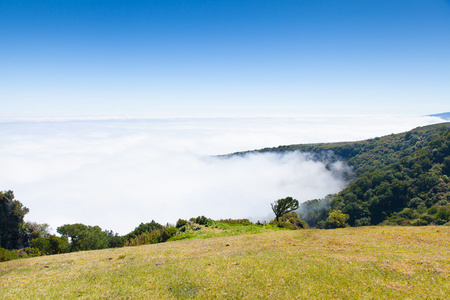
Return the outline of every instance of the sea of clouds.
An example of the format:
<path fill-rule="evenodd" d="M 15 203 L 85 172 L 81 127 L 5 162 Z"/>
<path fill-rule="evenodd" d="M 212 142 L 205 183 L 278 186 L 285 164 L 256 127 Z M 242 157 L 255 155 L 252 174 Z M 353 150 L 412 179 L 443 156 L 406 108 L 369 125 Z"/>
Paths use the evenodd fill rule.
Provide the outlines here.
<path fill-rule="evenodd" d="M 347 166 L 339 162 L 327 169 L 324 163 L 312 161 L 307 153 L 293 152 L 282 154 L 269 153 L 261 154 L 251 153 L 243 156 L 221 157 L 217 155 L 280 145 L 360 140 L 409 130 L 419 126 L 441 122 L 440 118 L 411 116 L 353 116 L 309 115 L 299 116 L 149 118 L 71 119 L 44 119 L 34 120 L 0 119 L 0 190 L 13 190 L 17 199 L 30 209 L 27 220 L 50 224 L 54 230 L 63 224 L 76 223 L 94 225 L 123 234 L 130 232 L 141 222 L 175 223 L 180 218 L 187 219 L 201 215 L 214 219 L 227 218 L 249 218 L 254 221 L 272 219 L 270 202 L 290 195 L 300 201 L 318 198 L 341 191 L 346 184 L 341 175 Z"/>

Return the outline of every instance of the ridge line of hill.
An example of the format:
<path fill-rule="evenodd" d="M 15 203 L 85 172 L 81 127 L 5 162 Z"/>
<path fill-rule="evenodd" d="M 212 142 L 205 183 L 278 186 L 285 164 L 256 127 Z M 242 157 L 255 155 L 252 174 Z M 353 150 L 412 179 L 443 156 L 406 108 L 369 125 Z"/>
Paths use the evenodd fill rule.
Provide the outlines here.
<path fill-rule="evenodd" d="M 419 127 L 402 133 L 388 135 L 360 141 L 287 145 L 250 151 L 234 153 L 227 156 L 244 155 L 251 153 L 280 153 L 296 151 L 311 153 L 313 159 L 329 163 L 340 161 L 345 163 L 351 168 L 352 172 L 346 175 L 349 185 L 342 191 L 335 195 L 330 195 L 322 199 L 313 199 L 303 203 L 300 209 L 300 216 L 312 227 L 321 227 L 331 210 L 340 210 L 350 216 L 349 225 L 357 226 L 385 224 L 400 225 L 450 225 L 450 122 Z"/>

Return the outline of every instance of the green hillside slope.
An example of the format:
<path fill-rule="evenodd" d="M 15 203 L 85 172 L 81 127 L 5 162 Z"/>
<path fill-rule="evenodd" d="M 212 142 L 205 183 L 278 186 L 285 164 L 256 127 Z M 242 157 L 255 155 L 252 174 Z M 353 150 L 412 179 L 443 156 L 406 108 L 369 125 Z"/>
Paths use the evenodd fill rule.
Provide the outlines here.
<path fill-rule="evenodd" d="M 349 224 L 353 226 L 370 225 L 376 225 L 385 222 L 393 224 L 410 225 L 445 224 L 450 221 L 450 122 L 436 125 L 417 128 L 408 132 L 390 135 L 365 141 L 322 144 L 293 145 L 262 149 L 260 152 L 277 152 L 296 151 L 309 152 L 313 154 L 314 158 L 326 162 L 331 162 L 339 160 L 346 162 L 354 172 L 348 174 L 349 186 L 337 195 L 330 196 L 325 199 L 316 199 L 303 204 L 301 210 L 301 217 L 313 226 L 321 223 L 332 209 L 339 209 L 350 215 Z"/>

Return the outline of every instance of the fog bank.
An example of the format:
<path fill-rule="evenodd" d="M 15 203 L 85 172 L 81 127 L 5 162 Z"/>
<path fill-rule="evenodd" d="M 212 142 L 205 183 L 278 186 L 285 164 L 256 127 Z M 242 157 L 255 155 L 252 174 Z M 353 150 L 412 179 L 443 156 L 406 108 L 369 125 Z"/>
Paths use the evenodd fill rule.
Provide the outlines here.
<path fill-rule="evenodd" d="M 0 190 L 13 189 L 17 199 L 31 209 L 26 219 L 51 225 L 54 229 L 62 224 L 79 222 L 126 234 L 140 223 L 153 221 L 175 223 L 178 218 L 187 218 L 203 215 L 214 219 L 227 218 L 250 218 L 254 220 L 272 217 L 270 202 L 290 195 L 301 201 L 320 197 L 340 191 L 346 184 L 340 175 L 346 166 L 339 163 L 333 165 L 334 170 L 328 170 L 323 163 L 311 161 L 308 154 L 296 152 L 281 154 L 250 154 L 228 158 L 214 156 L 239 151 L 289 144 L 359 140 L 408 130 L 418 126 L 440 122 L 438 118 L 418 117 L 367 116 L 306 116 L 283 118 L 206 118 L 52 121 L 15 121 L 1 122 L 0 168 Z"/>

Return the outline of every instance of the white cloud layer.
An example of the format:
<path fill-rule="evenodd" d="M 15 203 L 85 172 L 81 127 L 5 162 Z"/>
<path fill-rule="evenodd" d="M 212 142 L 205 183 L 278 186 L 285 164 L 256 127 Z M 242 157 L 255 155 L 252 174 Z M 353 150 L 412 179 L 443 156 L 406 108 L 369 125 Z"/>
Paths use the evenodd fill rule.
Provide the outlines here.
<path fill-rule="evenodd" d="M 125 235 L 141 222 L 157 221 L 175 223 L 178 218 L 188 218 L 203 215 L 216 219 L 225 218 L 238 218 L 267 219 L 271 216 L 270 202 L 289 195 L 301 201 L 320 197 L 339 191 L 346 185 L 340 177 L 325 168 L 324 164 L 311 161 L 305 153 L 273 154 L 252 154 L 227 158 L 213 157 L 219 154 L 289 144 L 359 140 L 409 130 L 418 126 L 440 122 L 439 118 L 394 116 L 308 116 L 239 118 L 130 119 L 124 120 L 35 121 L 0 121 L 0 166 L 0 190 L 14 190 L 17 199 L 30 209 L 27 219 L 42 223 L 48 223 L 55 229 L 62 224 L 79 222 L 89 225 L 97 225 Z M 334 165 L 338 169 L 343 165 Z"/>

